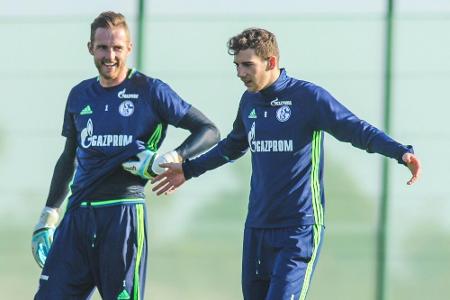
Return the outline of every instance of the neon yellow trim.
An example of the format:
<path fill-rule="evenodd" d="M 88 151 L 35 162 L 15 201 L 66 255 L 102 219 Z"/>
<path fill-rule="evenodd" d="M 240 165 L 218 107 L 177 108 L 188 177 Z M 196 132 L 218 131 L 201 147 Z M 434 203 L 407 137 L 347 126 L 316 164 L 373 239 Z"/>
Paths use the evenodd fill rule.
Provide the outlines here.
<path fill-rule="evenodd" d="M 311 185 L 312 203 L 315 221 L 315 224 L 313 225 L 314 245 L 313 253 L 311 259 L 308 263 L 300 295 L 299 300 L 305 300 L 309 287 L 313 270 L 314 264 L 316 260 L 321 240 L 321 236 L 323 228 L 323 209 L 321 201 L 321 195 L 319 175 L 320 169 L 321 147 L 322 135 L 322 131 L 314 131 L 313 133 L 311 155 Z"/>
<path fill-rule="evenodd" d="M 139 300 L 140 296 L 139 275 L 140 263 L 142 255 L 144 243 L 145 233 L 144 235 L 145 230 L 144 217 L 144 208 L 142 204 L 136 205 L 137 231 L 136 233 L 137 237 L 137 252 L 135 265 L 134 278 L 133 292 L 134 296 L 132 299 Z"/>
<path fill-rule="evenodd" d="M 79 205 L 83 207 L 88 206 L 92 206 L 96 207 L 101 206 L 107 206 L 125 204 L 138 204 L 145 203 L 145 199 L 139 198 L 128 198 L 124 199 L 106 200 L 91 202 L 83 202 Z"/>
<path fill-rule="evenodd" d="M 311 278 L 313 271 L 314 264 L 317 257 L 318 250 L 320 245 L 323 226 L 318 224 L 314 224 L 313 226 L 314 242 L 314 246 L 313 253 L 311 259 L 308 263 L 307 268 L 304 279 L 299 300 L 305 300 L 308 291 Z"/>
<path fill-rule="evenodd" d="M 313 211 L 316 225 L 317 223 L 318 225 L 319 221 L 317 202 L 317 191 L 315 182 L 316 180 L 317 167 L 316 156 L 316 141 L 317 139 L 316 130 L 313 134 L 311 152 L 311 172 L 310 177 L 311 175 L 310 181 L 311 189 L 312 201 Z"/>
<path fill-rule="evenodd" d="M 311 157 L 312 163 L 311 172 L 311 186 L 312 202 L 315 221 L 315 224 L 323 225 L 323 209 L 321 201 L 321 196 L 319 175 L 320 167 L 320 156 L 322 135 L 322 131 L 314 131 L 313 135 L 312 144 Z"/>
<path fill-rule="evenodd" d="M 69 192 L 64 201 L 66 201 L 66 204 L 64 214 L 65 212 L 65 210 L 66 212 L 69 205 L 69 198 L 71 197 L 72 193 L 72 187 L 75 176 L 78 169 L 78 167 L 77 166 L 72 176 L 72 178 L 68 185 Z"/>
<path fill-rule="evenodd" d="M 162 129 L 162 125 L 163 124 L 159 123 L 156 128 L 155 130 L 147 142 L 147 148 L 152 151 L 155 152 L 158 150 L 158 143 L 161 137 Z"/>
<path fill-rule="evenodd" d="M 316 153 L 317 165 L 316 178 L 315 182 L 317 193 L 317 203 L 319 210 L 319 218 L 320 222 L 319 225 L 324 225 L 324 215 L 323 217 L 324 212 L 322 204 L 321 190 L 320 187 L 320 164 L 321 152 L 321 148 L 323 133 L 321 130 L 318 134 L 317 143 L 317 149 Z"/>
<path fill-rule="evenodd" d="M 129 75 L 128 74 L 128 79 L 129 79 L 136 73 L 136 69 L 132 68 Z"/>

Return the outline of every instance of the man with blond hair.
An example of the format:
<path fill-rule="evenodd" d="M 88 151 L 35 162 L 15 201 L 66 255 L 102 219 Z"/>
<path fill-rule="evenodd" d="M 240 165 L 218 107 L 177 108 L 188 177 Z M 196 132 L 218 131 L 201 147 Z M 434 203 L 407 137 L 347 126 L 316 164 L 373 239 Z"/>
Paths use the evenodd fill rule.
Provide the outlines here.
<path fill-rule="evenodd" d="M 212 122 L 199 111 L 182 99 L 166 84 L 160 80 L 149 77 L 127 66 L 127 59 L 131 52 L 132 45 L 127 24 L 122 14 L 113 12 L 103 12 L 91 23 L 91 33 L 88 49 L 98 70 L 98 76 L 81 82 L 70 91 L 66 106 L 62 134 L 66 139 L 65 148 L 56 164 L 46 204 L 34 229 L 32 240 L 33 255 L 42 270 L 39 287 L 35 299 L 50 300 L 75 299 L 89 299 L 96 286 L 103 299 L 143 299 L 146 274 L 147 245 L 146 214 L 144 187 L 147 181 L 163 171 L 159 164 L 165 162 L 179 162 L 202 153 L 219 141 L 219 132 Z M 162 155 L 157 152 L 166 135 L 168 125 L 183 128 L 192 132 L 179 147 Z M 57 228 L 59 216 L 58 210 L 67 195 L 70 184 L 70 193 L 66 213 Z"/>

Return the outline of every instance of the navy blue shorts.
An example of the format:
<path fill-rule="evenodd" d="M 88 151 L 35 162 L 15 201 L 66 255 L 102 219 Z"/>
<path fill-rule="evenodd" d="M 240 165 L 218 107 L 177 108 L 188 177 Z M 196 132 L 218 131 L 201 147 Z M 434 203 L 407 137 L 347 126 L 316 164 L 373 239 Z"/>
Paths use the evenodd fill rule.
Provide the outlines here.
<path fill-rule="evenodd" d="M 244 232 L 242 274 L 242 287 L 243 295 L 245 300 L 305 300 L 311 278 L 318 259 L 323 233 L 323 226 L 319 225 L 304 225 L 304 226 L 288 228 L 264 229 L 246 228 Z"/>
<path fill-rule="evenodd" d="M 34 298 L 40 300 L 76 300 L 89 299 L 97 286 L 102 299 L 143 299 L 146 273 L 147 246 L 146 223 L 146 210 L 145 203 L 141 198 L 139 203 L 131 203 L 119 205 L 99 206 L 87 205 L 72 209 L 66 213 L 55 233 L 53 243 L 40 277 L 39 289 Z"/>

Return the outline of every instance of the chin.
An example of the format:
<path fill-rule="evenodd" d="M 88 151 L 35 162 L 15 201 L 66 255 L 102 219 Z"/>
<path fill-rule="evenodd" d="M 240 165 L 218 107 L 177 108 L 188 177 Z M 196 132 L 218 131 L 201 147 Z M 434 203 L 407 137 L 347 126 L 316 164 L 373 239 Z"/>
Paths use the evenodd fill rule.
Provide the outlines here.
<path fill-rule="evenodd" d="M 112 72 L 104 71 L 101 73 L 103 77 L 110 79 L 113 79 L 118 77 L 120 73 L 120 71 L 119 70 L 115 70 Z"/>
<path fill-rule="evenodd" d="M 101 77 L 106 80 L 112 80 L 116 77 L 114 76 L 113 76 L 110 74 L 101 73 Z"/>

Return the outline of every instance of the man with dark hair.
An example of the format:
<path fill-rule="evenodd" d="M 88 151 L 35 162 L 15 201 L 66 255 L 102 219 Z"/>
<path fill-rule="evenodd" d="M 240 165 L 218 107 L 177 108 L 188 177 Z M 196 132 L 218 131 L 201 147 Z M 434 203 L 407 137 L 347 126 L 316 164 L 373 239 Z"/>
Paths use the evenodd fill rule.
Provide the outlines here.
<path fill-rule="evenodd" d="M 325 199 L 323 185 L 323 131 L 328 132 L 340 141 L 347 142 L 370 153 L 375 152 L 394 159 L 408 167 L 413 175 L 407 185 L 413 184 L 419 177 L 421 170 L 420 161 L 413 153 L 412 147 L 399 144 L 381 131 L 353 114 L 324 89 L 312 83 L 289 77 L 284 69 L 278 68 L 279 52 L 275 35 L 264 29 L 250 28 L 228 40 L 228 51 L 234 58 L 238 76 L 248 89 L 242 96 L 232 131 L 215 147 L 200 157 L 180 163 L 167 163 L 160 166 L 168 168 L 166 172 L 155 177 L 151 182 L 156 184 L 153 189 L 159 195 L 176 189 L 187 180 L 243 156 L 247 150 L 251 151 L 252 167 L 251 186 L 247 217 L 245 226 L 242 265 L 242 289 L 245 300 L 305 300 L 313 272 L 318 259 L 324 230 L 324 213 Z"/>
<path fill-rule="evenodd" d="M 147 245 L 146 218 L 144 187 L 148 180 L 164 171 L 159 165 L 164 162 L 179 162 L 204 152 L 219 141 L 219 133 L 214 124 L 199 111 L 179 97 L 167 84 L 127 67 L 127 59 L 132 49 L 130 34 L 124 16 L 113 12 L 103 12 L 91 23 L 91 37 L 87 47 L 99 72 L 97 77 L 82 81 L 71 90 L 66 105 L 62 134 L 66 139 L 64 150 L 56 164 L 46 204 L 34 229 L 32 240 L 32 252 L 39 266 L 43 267 L 36 299 L 48 300 L 75 299 L 89 299 L 96 286 L 103 299 L 143 299 L 146 274 Z M 192 132 L 178 148 L 158 156 L 157 151 L 164 139 L 169 124 Z M 59 216 L 58 211 L 71 186 L 65 216 L 56 229 Z"/>

